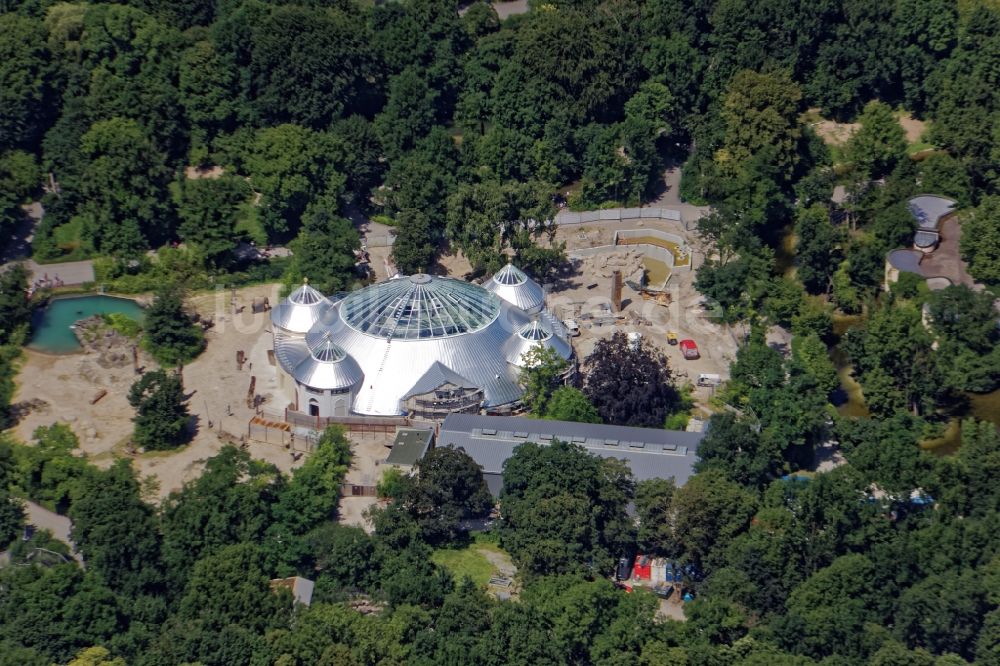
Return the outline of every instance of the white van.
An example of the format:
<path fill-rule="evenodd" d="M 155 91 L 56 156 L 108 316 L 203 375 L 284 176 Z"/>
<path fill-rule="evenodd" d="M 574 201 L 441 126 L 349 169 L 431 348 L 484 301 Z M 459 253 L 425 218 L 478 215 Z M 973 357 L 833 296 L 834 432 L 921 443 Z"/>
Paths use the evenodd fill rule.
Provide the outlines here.
<path fill-rule="evenodd" d="M 571 319 L 567 319 L 562 322 L 566 329 L 567 333 L 570 337 L 576 337 L 580 335 L 580 330 L 579 326 L 575 320 Z"/>
<path fill-rule="evenodd" d="M 720 385 L 722 381 L 720 374 L 710 374 L 702 373 L 698 375 L 696 382 L 697 386 L 710 387 L 714 387 Z"/>

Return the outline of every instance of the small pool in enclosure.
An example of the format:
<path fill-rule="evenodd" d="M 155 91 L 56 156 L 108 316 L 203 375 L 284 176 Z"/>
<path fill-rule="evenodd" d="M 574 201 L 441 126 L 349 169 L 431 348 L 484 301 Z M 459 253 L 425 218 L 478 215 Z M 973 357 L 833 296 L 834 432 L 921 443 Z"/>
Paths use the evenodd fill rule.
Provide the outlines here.
<path fill-rule="evenodd" d="M 94 315 L 120 313 L 138 321 L 142 321 L 144 309 L 134 300 L 103 295 L 58 298 L 54 299 L 46 306 L 36 311 L 33 318 L 33 334 L 27 347 L 44 353 L 62 354 L 80 351 L 81 347 L 71 327 L 77 321 Z"/>

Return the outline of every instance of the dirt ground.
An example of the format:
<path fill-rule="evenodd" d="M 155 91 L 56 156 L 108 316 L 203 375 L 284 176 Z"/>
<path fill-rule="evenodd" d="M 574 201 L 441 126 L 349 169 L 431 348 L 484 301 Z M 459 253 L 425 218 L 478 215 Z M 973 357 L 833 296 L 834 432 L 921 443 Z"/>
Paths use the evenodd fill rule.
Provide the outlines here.
<path fill-rule="evenodd" d="M 573 273 L 555 283 L 547 296 L 548 309 L 561 319 L 575 318 L 580 326 L 580 336 L 572 339 L 578 357 L 582 359 L 591 353 L 598 340 L 610 336 L 616 331 L 637 332 L 666 355 L 670 366 L 681 380 L 688 379 L 693 383 L 700 373 L 719 374 L 726 380 L 737 349 L 736 336 L 729 328 L 721 325 L 713 318 L 711 308 L 704 305 L 704 298 L 693 288 L 694 270 L 676 267 L 666 289 L 670 303 L 662 304 L 652 299 L 644 299 L 642 294 L 625 285 L 623 289 L 621 318 L 612 323 L 599 315 L 610 303 L 612 279 L 592 270 L 584 272 L 584 268 L 593 262 L 577 260 Z M 679 235 L 694 245 L 694 265 L 699 266 L 705 256 L 698 250 L 697 239 L 680 224 L 662 220 L 625 221 L 560 227 L 555 240 L 566 242 L 568 255 L 579 249 L 611 244 L 615 230 L 646 228 L 658 229 Z M 667 331 L 675 331 L 680 339 L 691 338 L 698 344 L 702 358 L 695 360 L 685 360 L 678 347 L 666 344 Z M 703 387 L 695 389 L 695 398 L 702 404 L 711 398 L 713 389 Z M 615 250 L 614 254 L 624 254 L 628 250 Z"/>
<path fill-rule="evenodd" d="M 833 120 L 822 119 L 811 124 L 817 135 L 828 145 L 843 146 L 862 126 L 858 123 L 839 123 Z M 904 130 L 906 142 L 911 144 L 919 142 L 927 129 L 927 122 L 913 118 L 910 113 L 905 112 L 897 115 L 898 121 Z M 814 107 L 806 113 L 814 117 L 819 116 L 820 109 Z"/>
<path fill-rule="evenodd" d="M 845 144 L 861 127 L 859 123 L 839 123 L 835 121 L 826 119 L 812 123 L 812 127 L 816 134 L 828 145 L 840 146 Z M 819 109 L 813 109 L 809 110 L 819 113 Z"/>
<path fill-rule="evenodd" d="M 683 622 L 687 620 L 684 610 L 684 602 L 672 596 L 670 599 L 663 599 L 659 600 L 658 617 L 662 619 L 670 619 Z"/>
<path fill-rule="evenodd" d="M 393 435 L 367 435 L 363 437 L 352 435 L 352 449 L 354 456 L 351 467 L 345 479 L 346 483 L 368 486 L 376 485 L 381 478 L 383 468 L 382 464 L 389 453 L 393 439 Z M 375 497 L 345 497 L 341 498 L 339 509 L 339 520 L 342 524 L 360 527 L 371 533 L 372 526 L 363 514 L 371 507 L 379 502 Z"/>
<path fill-rule="evenodd" d="M 904 130 L 906 141 L 911 144 L 920 141 L 928 128 L 928 122 L 913 118 L 909 112 L 899 115 L 898 119 Z"/>
<path fill-rule="evenodd" d="M 160 499 L 200 473 L 205 460 L 219 451 L 226 442 L 235 441 L 244 435 L 253 410 L 247 407 L 246 396 L 252 374 L 256 376 L 256 393 L 264 397 L 264 409 L 282 409 L 288 400 L 278 394 L 275 368 L 269 364 L 267 352 L 272 344 L 268 313 L 251 314 L 249 306 L 255 296 L 267 296 L 272 304 L 278 301 L 278 284 L 242 288 L 234 294 L 237 307 L 246 306 L 241 314 L 233 315 L 231 291 L 216 291 L 195 296 L 189 303 L 203 316 L 212 317 L 216 325 L 206 332 L 207 347 L 201 356 L 183 369 L 184 384 L 189 396 L 188 405 L 197 428 L 191 443 L 173 452 L 151 452 L 132 455 L 139 477 L 155 476 Z M 127 393 L 135 378 L 131 367 L 105 369 L 96 364 L 96 353 L 80 353 L 56 356 L 27 351 L 19 377 L 14 401 L 44 400 L 49 407 L 29 413 L 14 429 L 15 436 L 27 443 L 36 427 L 60 421 L 67 423 L 80 438 L 80 452 L 102 467 L 119 457 L 126 456 L 134 412 L 127 400 Z M 273 463 L 287 473 L 295 464 L 289 451 L 277 445 L 249 442 L 251 456 Z M 235 353 L 242 348 L 249 358 L 242 371 L 236 368 Z M 140 364 L 149 368 L 156 366 L 152 359 L 141 353 Z M 102 388 L 109 393 L 92 406 L 91 399 Z"/>

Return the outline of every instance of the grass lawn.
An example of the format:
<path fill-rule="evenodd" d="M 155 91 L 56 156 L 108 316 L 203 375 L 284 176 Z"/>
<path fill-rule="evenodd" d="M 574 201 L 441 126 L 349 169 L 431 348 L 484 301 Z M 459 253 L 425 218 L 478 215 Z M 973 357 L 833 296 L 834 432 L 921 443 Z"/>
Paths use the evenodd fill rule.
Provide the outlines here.
<path fill-rule="evenodd" d="M 919 141 L 908 145 L 907 150 L 907 155 L 913 156 L 919 153 L 934 151 L 937 148 L 933 145 L 922 141 Z"/>
<path fill-rule="evenodd" d="M 431 558 L 434 563 L 447 569 L 454 577 L 458 581 L 465 577 L 469 577 L 477 586 L 486 586 L 491 576 L 495 573 L 496 569 L 474 545 L 461 550 L 447 549 L 438 549 L 433 553 Z"/>
<path fill-rule="evenodd" d="M 497 568 L 487 557 L 485 553 L 496 553 L 509 561 L 509 555 L 493 542 L 483 538 L 481 534 L 475 534 L 473 543 L 464 549 L 436 549 L 431 558 L 434 563 L 445 568 L 459 581 L 464 577 L 468 577 L 478 586 L 486 586 L 490 578 L 498 572 Z"/>
<path fill-rule="evenodd" d="M 53 230 L 53 234 L 56 245 L 63 251 L 72 251 L 77 249 L 81 246 L 82 224 L 82 219 L 78 217 L 74 217 L 68 222 L 57 227 Z"/>
<path fill-rule="evenodd" d="M 236 232 L 243 232 L 250 236 L 259 246 L 265 246 L 267 243 L 267 235 L 259 219 L 258 208 L 249 201 L 239 207 L 235 227 Z"/>

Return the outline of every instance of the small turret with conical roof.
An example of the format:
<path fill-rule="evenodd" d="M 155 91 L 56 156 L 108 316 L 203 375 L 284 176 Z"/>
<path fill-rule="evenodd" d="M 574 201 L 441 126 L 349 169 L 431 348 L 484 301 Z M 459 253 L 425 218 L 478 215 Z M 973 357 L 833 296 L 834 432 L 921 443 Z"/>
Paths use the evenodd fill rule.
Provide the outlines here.
<path fill-rule="evenodd" d="M 301 286 L 291 292 L 288 297 L 277 306 L 271 310 L 271 321 L 276 330 L 282 332 L 303 335 L 307 332 L 331 304 L 321 293 L 308 284 L 308 278 L 304 278 Z"/>
<path fill-rule="evenodd" d="M 483 286 L 507 302 L 530 314 L 539 313 L 544 307 L 544 290 L 523 271 L 510 262 L 508 264 L 495 273 Z"/>

